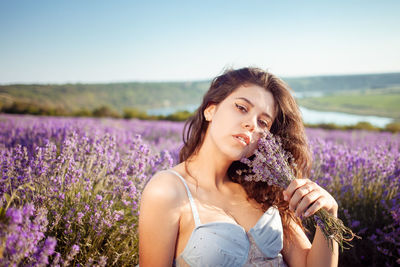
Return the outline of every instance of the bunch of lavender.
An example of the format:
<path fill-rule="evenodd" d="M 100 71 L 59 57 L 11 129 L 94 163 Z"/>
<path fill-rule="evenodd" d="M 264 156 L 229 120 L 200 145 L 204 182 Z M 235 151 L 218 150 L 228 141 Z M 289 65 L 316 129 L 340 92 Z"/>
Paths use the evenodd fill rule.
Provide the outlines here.
<path fill-rule="evenodd" d="M 255 152 L 255 156 L 253 160 L 246 158 L 242 158 L 241 161 L 251 168 L 248 170 L 238 170 L 238 174 L 244 174 L 245 180 L 248 181 L 264 182 L 270 185 L 275 185 L 280 187 L 286 189 L 291 182 L 295 179 L 294 169 L 296 166 L 292 155 L 283 149 L 282 144 L 279 137 L 275 137 L 270 133 L 268 132 L 258 141 L 258 148 Z M 321 209 L 311 216 L 305 219 L 307 224 L 318 225 L 322 231 L 330 247 L 333 248 L 332 245 L 333 239 L 337 242 L 342 250 L 345 248 L 344 243 L 350 245 L 349 241 L 351 241 L 356 236 L 351 229 L 345 226 L 341 220 L 328 213 L 325 209 Z"/>

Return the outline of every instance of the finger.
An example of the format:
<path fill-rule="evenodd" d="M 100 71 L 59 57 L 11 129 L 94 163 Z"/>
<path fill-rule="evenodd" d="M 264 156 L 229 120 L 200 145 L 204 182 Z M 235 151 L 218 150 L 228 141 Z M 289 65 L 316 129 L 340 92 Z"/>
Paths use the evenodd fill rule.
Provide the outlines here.
<path fill-rule="evenodd" d="M 310 216 L 314 214 L 323 207 L 325 201 L 323 197 L 320 197 L 308 208 L 304 214 L 305 218 L 306 217 Z"/>
<path fill-rule="evenodd" d="M 295 210 L 302 198 L 310 192 L 313 191 L 314 188 L 312 184 L 305 184 L 302 186 L 297 188 L 293 195 L 292 196 L 289 201 L 289 208 L 293 211 Z"/>
<path fill-rule="evenodd" d="M 284 194 L 284 198 L 287 202 L 287 200 L 291 199 L 292 196 L 296 189 L 303 185 L 307 183 L 308 179 L 294 179 L 284 191 L 283 194 Z"/>
<path fill-rule="evenodd" d="M 304 196 L 301 200 L 299 204 L 298 204 L 295 212 L 296 216 L 301 216 L 307 209 L 309 207 L 317 200 L 321 197 L 320 191 L 314 190 Z"/>

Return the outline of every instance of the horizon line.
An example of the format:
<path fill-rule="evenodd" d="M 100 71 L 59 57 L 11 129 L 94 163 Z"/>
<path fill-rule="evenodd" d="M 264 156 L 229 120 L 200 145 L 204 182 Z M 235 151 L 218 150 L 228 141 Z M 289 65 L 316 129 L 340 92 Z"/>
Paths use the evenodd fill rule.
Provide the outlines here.
<path fill-rule="evenodd" d="M 178 80 L 167 80 L 163 79 L 157 80 L 118 80 L 96 81 L 70 81 L 56 82 L 52 81 L 44 82 L 0 82 L 0 86 L 23 85 L 56 85 L 79 84 L 108 84 L 131 83 L 176 83 L 199 82 L 209 82 L 214 78 L 199 78 L 190 80 L 184 79 Z M 350 73 L 342 74 L 338 73 L 334 74 L 322 74 L 300 75 L 275 75 L 282 79 L 312 78 L 323 77 L 328 77 L 351 76 L 377 75 L 394 74 L 400 74 L 400 70 L 398 71 L 376 72 Z"/>

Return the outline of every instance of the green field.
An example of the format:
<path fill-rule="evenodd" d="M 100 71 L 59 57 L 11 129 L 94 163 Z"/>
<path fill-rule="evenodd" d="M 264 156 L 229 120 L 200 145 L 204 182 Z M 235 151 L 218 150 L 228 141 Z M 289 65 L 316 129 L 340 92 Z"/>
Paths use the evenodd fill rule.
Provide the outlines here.
<path fill-rule="evenodd" d="M 388 117 L 400 119 L 400 87 L 394 87 L 396 88 L 377 89 L 373 91 L 363 91 L 343 92 L 321 97 L 305 98 L 297 100 L 299 104 L 307 108 L 326 111 L 334 111 L 365 115 L 372 115 Z"/>

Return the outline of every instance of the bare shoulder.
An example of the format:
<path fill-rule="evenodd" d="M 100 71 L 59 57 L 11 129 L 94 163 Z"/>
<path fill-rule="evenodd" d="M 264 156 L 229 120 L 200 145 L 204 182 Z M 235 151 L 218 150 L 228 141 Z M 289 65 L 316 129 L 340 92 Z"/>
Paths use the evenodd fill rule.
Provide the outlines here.
<path fill-rule="evenodd" d="M 139 258 L 140 266 L 171 266 L 173 260 L 178 233 L 181 210 L 183 204 L 185 189 L 181 181 L 173 173 L 166 171 L 160 171 L 152 177 L 145 187 L 142 193 L 140 205 L 139 226 Z"/>
<path fill-rule="evenodd" d="M 152 177 L 145 187 L 142 193 L 142 198 L 146 198 L 157 199 L 157 202 L 162 201 L 166 201 L 164 202 L 172 204 L 174 203 L 179 204 L 185 195 L 185 189 L 182 183 L 176 175 L 168 171 L 159 171 Z"/>

